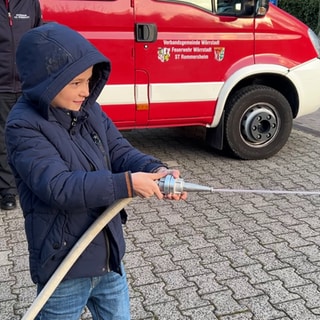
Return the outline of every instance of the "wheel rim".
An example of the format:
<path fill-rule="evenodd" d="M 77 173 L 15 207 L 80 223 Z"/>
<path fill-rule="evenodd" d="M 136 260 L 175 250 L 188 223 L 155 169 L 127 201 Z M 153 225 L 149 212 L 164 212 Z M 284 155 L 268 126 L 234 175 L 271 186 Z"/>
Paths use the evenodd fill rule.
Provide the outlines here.
<path fill-rule="evenodd" d="M 279 130 L 280 122 L 279 118 L 277 114 L 272 107 L 266 105 L 262 106 L 258 104 L 252 106 L 248 109 L 246 111 L 241 119 L 241 134 L 242 138 L 246 143 L 251 145 L 253 144 L 258 146 L 267 144 L 273 139 Z"/>

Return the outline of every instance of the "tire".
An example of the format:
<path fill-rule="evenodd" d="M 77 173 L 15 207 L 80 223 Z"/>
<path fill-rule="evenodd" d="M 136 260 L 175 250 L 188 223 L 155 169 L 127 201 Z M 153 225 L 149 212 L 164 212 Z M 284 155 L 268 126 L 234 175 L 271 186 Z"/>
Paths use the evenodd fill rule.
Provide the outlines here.
<path fill-rule="evenodd" d="M 241 89 L 235 93 L 227 103 L 225 111 L 224 150 L 234 157 L 245 160 L 255 160 L 268 158 L 276 154 L 286 143 L 291 133 L 293 121 L 292 110 L 286 98 L 278 91 L 270 87 L 259 85 L 252 85 Z"/>

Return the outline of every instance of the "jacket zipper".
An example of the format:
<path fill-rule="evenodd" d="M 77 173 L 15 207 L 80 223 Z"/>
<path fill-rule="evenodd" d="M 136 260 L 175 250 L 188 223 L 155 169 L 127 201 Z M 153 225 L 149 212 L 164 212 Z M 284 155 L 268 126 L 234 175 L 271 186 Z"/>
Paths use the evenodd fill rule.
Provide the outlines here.
<path fill-rule="evenodd" d="M 107 230 L 108 226 L 106 226 L 103 231 L 104 236 L 106 245 L 107 252 L 106 253 L 107 255 L 106 260 L 106 264 L 105 268 L 107 272 L 110 272 L 110 243 Z M 100 139 L 97 133 L 93 132 L 91 135 L 91 137 L 95 143 L 101 151 L 107 163 L 109 170 L 111 170 L 110 167 L 111 167 L 110 162 L 107 156 Z M 91 170 L 91 171 L 95 171 L 95 168 L 93 164 L 79 146 L 78 145 L 79 148 L 83 153 L 87 159 L 89 163 Z M 77 125 L 77 118 L 72 118 L 71 126 L 74 127 Z"/>
<path fill-rule="evenodd" d="M 9 26 L 12 27 L 13 23 L 13 21 L 11 13 L 9 4 L 9 0 L 7 0 L 5 1 L 8 14 L 8 16 Z"/>
<path fill-rule="evenodd" d="M 91 135 L 92 138 L 94 142 L 98 147 L 102 153 L 104 157 L 107 164 L 108 169 L 111 170 L 111 165 L 109 159 L 106 154 L 105 150 L 101 142 L 100 138 L 96 132 L 92 132 Z M 106 267 L 107 272 L 110 272 L 110 243 L 107 230 L 108 226 L 106 226 L 104 230 L 104 233 L 107 250 Z"/>
<path fill-rule="evenodd" d="M 107 165 L 107 167 L 111 172 L 111 165 L 109 157 L 108 157 L 100 139 L 100 138 L 96 132 L 92 132 L 91 135 L 92 138 L 94 142 L 100 150 L 102 153 Z"/>

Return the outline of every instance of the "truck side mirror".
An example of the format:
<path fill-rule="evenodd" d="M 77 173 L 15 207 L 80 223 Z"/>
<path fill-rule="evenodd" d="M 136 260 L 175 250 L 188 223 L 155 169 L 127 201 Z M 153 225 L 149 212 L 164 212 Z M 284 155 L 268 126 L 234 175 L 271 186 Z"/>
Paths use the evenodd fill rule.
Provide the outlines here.
<path fill-rule="evenodd" d="M 257 10 L 256 8 L 256 16 L 262 16 L 266 15 L 267 12 L 269 8 L 269 0 L 258 0 L 256 6 Z"/>

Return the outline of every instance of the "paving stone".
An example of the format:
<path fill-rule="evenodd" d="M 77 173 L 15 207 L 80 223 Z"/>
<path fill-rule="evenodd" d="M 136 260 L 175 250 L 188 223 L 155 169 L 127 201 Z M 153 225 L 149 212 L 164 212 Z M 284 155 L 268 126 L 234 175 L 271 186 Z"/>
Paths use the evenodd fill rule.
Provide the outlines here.
<path fill-rule="evenodd" d="M 252 284 L 254 284 L 261 283 L 273 280 L 277 279 L 276 278 L 275 276 L 272 276 L 272 271 L 270 272 L 271 274 L 269 274 L 262 269 L 262 265 L 256 264 L 252 265 L 241 267 L 236 268 L 236 270 L 241 272 L 246 275 L 250 280 L 248 281 Z"/>
<path fill-rule="evenodd" d="M 154 320 L 159 320 L 172 319 L 183 320 L 192 319 L 190 318 L 186 318 L 186 316 L 182 315 L 180 309 L 179 311 L 179 307 L 178 302 L 174 301 L 170 301 L 170 302 L 154 304 L 144 307 L 153 315 L 152 318 Z M 201 319 L 200 317 L 199 320 Z"/>
<path fill-rule="evenodd" d="M 8 259 L 8 257 L 11 253 L 11 251 L 7 250 L 3 251 L 0 251 L 0 265 L 3 266 L 7 266 L 5 265 L 12 266 L 13 262 Z"/>
<path fill-rule="evenodd" d="M 199 275 L 187 278 L 189 279 L 187 280 L 194 282 L 198 287 L 199 288 L 198 293 L 200 295 L 213 292 L 220 291 L 224 289 L 224 287 L 222 286 L 216 281 L 215 276 L 212 272 L 207 274 Z"/>
<path fill-rule="evenodd" d="M 237 225 L 240 225 L 246 233 L 261 232 L 259 231 L 264 230 L 267 229 L 263 226 L 259 224 L 254 220 L 248 220 L 250 221 L 245 221 L 237 222 Z"/>
<path fill-rule="evenodd" d="M 198 292 L 198 288 L 195 286 L 191 287 L 189 287 L 176 290 L 170 290 L 168 293 L 173 297 L 179 301 L 179 309 L 182 311 L 195 308 L 209 305 L 209 303 L 206 299 L 202 299 L 199 295 Z"/>
<path fill-rule="evenodd" d="M 209 209 L 203 209 L 201 213 L 199 212 L 198 211 L 199 216 L 204 215 L 208 221 L 213 221 L 217 219 L 223 219 L 227 216 L 231 218 L 230 215 L 234 214 L 239 217 L 239 213 L 236 213 L 232 211 L 232 213 L 226 212 L 225 214 L 220 214 L 222 213 L 218 212 L 218 206 L 213 206 L 211 205 Z"/>
<path fill-rule="evenodd" d="M 259 240 L 258 240 L 254 238 L 254 239 L 247 240 L 239 242 L 236 242 L 243 248 L 249 256 L 259 254 L 271 252 L 271 251 L 269 248 L 265 248 L 264 246 L 260 244 Z"/>
<path fill-rule="evenodd" d="M 198 308 L 193 309 L 185 310 L 182 311 L 182 315 L 185 317 L 182 319 L 201 320 L 218 320 L 218 319 L 214 314 L 214 310 L 215 310 L 214 306 L 210 305 L 212 306 L 206 306 Z M 170 317 L 166 318 L 168 319 L 172 318 Z"/>
<path fill-rule="evenodd" d="M 196 234 L 192 235 L 186 236 L 183 237 L 186 242 L 188 243 L 188 247 L 191 251 L 195 249 L 199 249 L 209 247 L 214 246 L 213 244 L 214 242 L 210 240 L 206 239 L 207 238 L 203 235 L 205 234 Z M 216 249 L 216 247 L 213 248 Z"/>
<path fill-rule="evenodd" d="M 165 289 L 169 291 L 170 290 L 176 290 L 181 288 L 190 287 L 195 285 L 195 280 L 194 282 L 193 277 L 189 277 L 187 278 L 183 269 L 180 269 L 172 271 L 159 273 L 159 278 L 161 278 L 165 284 Z"/>
<path fill-rule="evenodd" d="M 269 253 L 264 253 L 260 254 L 252 255 L 252 258 L 260 262 L 263 266 L 264 270 L 268 271 L 276 269 L 285 268 L 283 267 L 289 266 L 288 264 L 283 262 L 278 259 L 275 252 L 267 252 Z"/>
<path fill-rule="evenodd" d="M 274 251 L 279 259 L 297 256 L 299 255 L 299 252 L 296 251 L 290 248 L 288 243 L 284 242 L 279 242 L 281 243 L 266 244 L 265 247 L 271 249 Z"/>
<path fill-rule="evenodd" d="M 227 235 L 231 237 L 232 241 L 236 244 L 239 242 L 255 240 L 255 236 L 250 233 L 249 233 L 243 229 L 237 228 L 239 229 L 229 229 L 224 231 L 225 235 Z"/>
<path fill-rule="evenodd" d="M 137 319 L 152 320 L 154 319 L 153 314 L 152 312 L 145 310 L 144 306 L 143 305 L 143 301 L 144 301 L 142 297 L 130 297 L 130 302 L 131 306 L 130 307 L 130 311 L 132 319 Z"/>
<path fill-rule="evenodd" d="M 304 301 L 300 300 L 293 300 L 295 301 L 290 301 L 279 303 L 277 306 L 278 308 L 283 310 L 288 314 L 289 318 L 293 319 L 302 320 L 319 320 L 319 316 L 313 313 L 307 308 L 306 307 Z"/>
<path fill-rule="evenodd" d="M 15 313 L 14 308 L 15 302 L 12 298 L 12 300 L 4 300 L 0 301 L 0 312 L 1 320 L 19 320 L 22 318 L 17 314 Z"/>
<path fill-rule="evenodd" d="M 160 282 L 160 280 L 153 272 L 153 266 L 149 265 L 145 266 L 141 266 L 134 268 L 127 268 L 128 271 L 130 271 L 130 275 L 132 279 L 133 286 L 138 286 L 150 284 Z"/>
<path fill-rule="evenodd" d="M 304 286 L 295 287 L 288 289 L 292 292 L 297 294 L 302 298 L 306 301 L 305 302 L 306 307 L 311 309 L 318 308 L 319 308 L 320 311 L 320 292 L 317 285 L 310 283 L 312 284 L 302 285 Z"/>
<path fill-rule="evenodd" d="M 202 264 L 204 265 L 209 264 L 215 262 L 226 261 L 227 259 L 227 258 L 219 254 L 215 248 L 213 247 L 207 247 L 209 248 L 206 248 L 196 249 L 192 251 L 197 254 L 201 259 Z"/>
<path fill-rule="evenodd" d="M 283 283 L 286 288 L 289 288 L 297 286 L 305 285 L 311 282 L 299 276 L 296 272 L 294 268 L 285 268 L 283 269 L 279 269 L 270 271 L 269 273 L 278 277 Z"/>
<path fill-rule="evenodd" d="M 247 310 L 247 308 L 239 304 L 237 300 L 235 298 L 234 300 L 234 295 L 232 291 L 229 289 L 212 293 L 204 295 L 204 298 L 210 300 L 211 304 L 215 306 L 215 312 L 216 316 L 220 319 L 222 315 L 226 315 L 235 313 L 239 313 Z"/>
<path fill-rule="evenodd" d="M 154 283 L 143 286 L 139 286 L 134 289 L 141 294 L 143 298 L 143 303 L 144 307 L 148 306 L 153 304 L 164 303 L 171 301 L 174 301 L 174 298 L 166 292 L 164 283 Z"/>
<path fill-rule="evenodd" d="M 185 277 L 188 277 L 196 275 L 209 273 L 212 272 L 208 267 L 203 265 L 199 259 L 200 258 L 195 258 L 197 259 L 180 260 L 182 261 L 175 261 L 175 264 L 180 267 L 184 270 Z"/>
<path fill-rule="evenodd" d="M 12 246 L 12 251 L 10 255 L 10 257 L 14 257 L 23 255 L 28 249 L 27 241 L 24 241 L 16 243 Z"/>
<path fill-rule="evenodd" d="M 202 229 L 202 226 L 200 231 L 197 230 L 192 226 L 185 223 L 183 224 L 174 226 L 174 230 L 178 239 L 181 238 L 188 237 L 189 240 L 192 237 L 198 237 Z"/>
<path fill-rule="evenodd" d="M 143 266 L 150 265 L 150 262 L 146 261 L 143 256 L 143 252 L 141 251 L 135 251 L 133 252 L 127 252 L 124 258 L 124 261 L 126 265 L 130 266 L 130 268 L 139 267 Z"/>
<path fill-rule="evenodd" d="M 293 225 L 288 227 L 298 232 L 302 237 L 311 237 L 318 236 L 320 235 L 319 232 L 318 232 L 311 228 L 310 227 L 307 223 L 302 223 L 298 225 Z"/>
<path fill-rule="evenodd" d="M 126 231 L 130 233 L 132 237 L 135 237 L 135 235 L 134 231 L 140 231 L 145 230 L 149 231 L 149 230 L 144 224 L 142 219 L 133 219 L 129 222 L 131 223 L 126 224 Z"/>
<path fill-rule="evenodd" d="M 275 304 L 281 303 L 281 302 L 299 299 L 299 295 L 292 293 L 284 287 L 283 283 L 279 280 L 274 280 L 265 283 L 255 284 L 256 288 L 264 291 L 270 298 L 270 303 Z"/>
<path fill-rule="evenodd" d="M 274 235 L 273 234 L 270 230 L 261 230 L 261 231 L 253 233 L 256 238 L 260 240 L 259 241 L 261 245 L 280 242 L 284 241 L 280 238 Z"/>
<path fill-rule="evenodd" d="M 315 216 L 311 217 L 310 216 L 302 218 L 299 220 L 306 222 L 309 226 L 311 228 L 314 230 L 320 229 L 320 218 L 319 216 Z"/>
<path fill-rule="evenodd" d="M 13 287 L 11 288 L 18 288 L 22 287 L 22 288 L 26 287 L 30 287 L 34 286 L 34 285 L 31 279 L 30 274 L 28 270 L 24 271 L 16 272 L 14 274 L 15 281 L 15 284 L 11 286 Z"/>
<path fill-rule="evenodd" d="M 219 220 L 214 220 L 214 222 L 213 223 L 217 225 L 219 229 L 219 230 L 224 231 L 230 229 L 235 229 L 236 227 L 236 226 L 232 221 L 231 223 L 230 219 L 217 219 Z"/>
<path fill-rule="evenodd" d="M 320 287 L 320 273 L 318 270 L 317 272 L 313 272 L 306 274 L 303 275 L 304 278 L 309 279 L 314 283 Z"/>
<path fill-rule="evenodd" d="M 148 229 L 144 230 L 146 229 L 140 230 L 142 229 L 135 231 L 131 232 L 131 234 L 134 238 L 135 239 L 134 242 L 137 243 L 144 243 L 152 241 L 154 241 L 154 238 L 150 230 Z"/>
<path fill-rule="evenodd" d="M 232 223 L 236 223 L 238 221 L 248 220 L 252 218 L 246 216 L 242 211 L 243 210 L 238 210 L 226 211 L 222 214 L 218 212 L 219 206 L 217 206 L 216 210 L 208 209 L 210 210 L 205 210 L 204 209 L 203 214 L 207 217 L 208 221 L 213 221 L 219 219 L 224 219 L 229 218 Z"/>
<path fill-rule="evenodd" d="M 211 243 L 214 244 L 217 249 L 218 252 L 222 252 L 227 251 L 236 250 L 240 249 L 240 246 L 237 245 L 233 242 L 231 237 L 221 237 L 219 238 L 213 239 L 212 238 Z"/>
<path fill-rule="evenodd" d="M 238 278 L 235 278 L 221 281 L 221 284 L 228 286 L 234 293 L 233 297 L 236 299 L 242 299 L 251 297 L 263 294 L 262 290 L 257 289 L 249 283 L 249 279 L 246 277 L 242 277 Z"/>
<path fill-rule="evenodd" d="M 253 314 L 249 312 L 241 312 L 243 313 L 239 313 L 231 315 L 223 316 L 218 319 L 222 320 L 242 320 L 253 319 Z"/>
<path fill-rule="evenodd" d="M 226 236 L 225 232 L 221 231 L 218 226 L 214 225 L 210 225 L 212 226 L 203 227 L 198 231 L 204 234 L 205 238 L 208 240 L 214 239 L 218 239 Z"/>
<path fill-rule="evenodd" d="M 271 320 L 278 319 L 278 318 L 286 316 L 286 314 L 285 313 L 278 310 L 270 304 L 269 299 L 269 297 L 265 295 L 261 295 L 261 296 L 252 297 L 247 299 L 243 299 L 239 302 L 245 306 L 252 312 L 254 316 L 253 318 L 256 319 Z"/>
<path fill-rule="evenodd" d="M 279 218 L 275 219 L 276 218 L 271 218 L 267 213 L 260 210 L 260 212 L 255 213 L 250 215 L 251 218 L 255 220 L 257 224 L 262 225 L 262 226 L 266 224 L 274 223 L 278 222 Z"/>
<path fill-rule="evenodd" d="M 180 269 L 174 264 L 172 260 L 172 256 L 169 254 L 160 256 L 150 257 L 152 256 L 145 258 L 146 261 L 151 263 L 153 265 L 155 274 L 156 273 L 161 272 L 166 272 L 175 270 Z"/>
<path fill-rule="evenodd" d="M 239 270 L 232 267 L 230 261 L 222 261 L 220 262 L 212 263 L 205 266 L 210 269 L 211 269 L 216 276 L 217 281 L 225 280 L 239 277 L 244 276 L 244 273 L 240 272 L 239 271 Z"/>
<path fill-rule="evenodd" d="M 194 230 L 200 230 L 204 227 L 213 225 L 212 224 L 212 222 L 210 220 L 206 219 L 204 215 L 202 213 L 202 217 L 200 219 L 199 216 L 189 217 L 182 217 L 183 221 L 182 224 L 187 223 L 191 225 L 196 229 Z"/>
<path fill-rule="evenodd" d="M 229 257 L 227 258 L 231 261 L 231 265 L 236 268 L 238 267 L 255 264 L 256 263 L 255 260 L 254 260 L 248 256 L 245 250 L 235 250 L 231 251 L 227 251 L 220 253 L 224 256 Z"/>
<path fill-rule="evenodd" d="M 311 245 L 312 243 L 312 242 L 307 240 L 303 237 L 297 232 L 292 232 L 290 233 L 278 235 L 279 238 L 284 240 L 289 243 L 288 244 L 290 248 L 296 248 L 304 246 Z"/>
<path fill-rule="evenodd" d="M 290 232 L 291 230 L 286 226 L 283 223 L 279 222 L 274 222 L 265 225 L 265 228 L 269 229 L 272 233 L 273 235 L 278 236 L 276 235 L 286 234 Z"/>
<path fill-rule="evenodd" d="M 186 243 L 185 241 L 177 237 L 177 233 L 175 232 L 168 232 L 167 228 L 165 231 L 167 232 L 163 233 L 153 233 L 155 240 L 160 240 L 161 242 L 161 246 L 164 248 L 168 246 L 179 245 L 177 244 L 182 244 Z"/>
<path fill-rule="evenodd" d="M 0 265 L 0 283 L 6 281 L 15 281 L 16 278 L 14 274 L 11 274 L 10 269 L 11 271 L 12 266 L 7 264 L 6 260 L 4 265 Z"/>
<path fill-rule="evenodd" d="M 319 261 L 320 261 L 320 250 L 319 246 L 315 245 L 307 245 L 309 246 L 305 246 L 294 249 L 297 251 L 295 252 L 300 252 L 307 256 L 308 260 L 312 262 Z"/>
<path fill-rule="evenodd" d="M 149 211 L 145 213 L 140 213 L 139 211 L 139 218 L 140 216 L 143 224 L 143 225 L 149 228 L 151 223 L 152 224 L 158 222 L 164 222 L 164 218 L 163 218 L 159 216 L 157 211 L 155 210 L 149 210 Z M 131 222 L 131 221 L 126 225 L 128 228 Z"/>
<path fill-rule="evenodd" d="M 156 222 L 153 223 L 148 225 L 148 228 L 153 236 L 157 236 L 160 239 L 162 239 L 162 237 L 169 236 L 169 232 L 171 232 L 172 237 L 174 237 L 174 239 L 178 240 L 175 230 L 177 227 L 168 228 L 167 222 L 163 220 Z"/>
<path fill-rule="evenodd" d="M 282 259 L 282 261 L 287 263 L 295 269 L 298 274 L 302 275 L 306 273 L 310 273 L 318 271 L 320 271 L 320 266 L 319 266 L 314 263 L 310 262 L 306 256 L 302 255 L 299 256 L 287 258 Z"/>
<path fill-rule="evenodd" d="M 143 243 L 137 243 L 135 244 L 135 248 L 139 248 L 143 253 L 142 254 L 144 258 L 155 256 L 164 255 L 168 253 L 167 250 L 163 249 L 163 248 L 160 241 L 149 241 L 151 242 Z"/>
<path fill-rule="evenodd" d="M 174 262 L 179 260 L 183 260 L 195 258 L 198 256 L 194 253 L 192 253 L 190 249 L 188 244 L 181 244 L 183 245 L 178 245 L 170 247 L 167 247 L 167 251 L 171 254 L 173 263 Z"/>
<path fill-rule="evenodd" d="M 294 217 L 292 213 L 288 213 L 290 214 L 285 214 L 277 216 L 277 220 L 279 220 L 282 224 L 283 225 L 287 227 L 295 225 L 297 225 L 301 224 L 302 221 L 300 221 L 304 219 L 303 218 L 299 219 L 297 219 Z"/>

